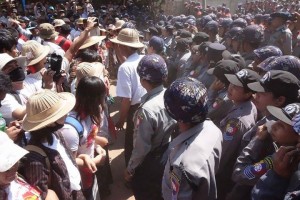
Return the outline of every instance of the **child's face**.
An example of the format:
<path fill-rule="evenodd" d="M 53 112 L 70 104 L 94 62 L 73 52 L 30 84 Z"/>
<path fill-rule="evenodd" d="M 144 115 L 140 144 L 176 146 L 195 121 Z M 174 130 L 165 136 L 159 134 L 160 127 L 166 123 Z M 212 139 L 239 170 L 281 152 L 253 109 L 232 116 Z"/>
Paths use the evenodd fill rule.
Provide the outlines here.
<path fill-rule="evenodd" d="M 243 102 L 249 99 L 251 95 L 251 93 L 246 93 L 243 87 L 237 86 L 230 83 L 230 84 L 227 91 L 228 95 L 227 93 L 229 99 L 237 103 L 242 102 Z"/>
<path fill-rule="evenodd" d="M 279 120 L 273 124 L 271 130 L 271 136 L 274 142 L 278 143 L 281 146 L 293 146 L 297 144 L 297 141 L 299 137 L 298 134 L 296 134 L 291 125 L 285 123 L 280 120 Z"/>
<path fill-rule="evenodd" d="M 258 110 L 262 112 L 265 112 L 267 110 L 267 106 L 277 106 L 276 104 L 276 100 L 271 92 L 257 92 L 254 96 L 253 102 Z"/>

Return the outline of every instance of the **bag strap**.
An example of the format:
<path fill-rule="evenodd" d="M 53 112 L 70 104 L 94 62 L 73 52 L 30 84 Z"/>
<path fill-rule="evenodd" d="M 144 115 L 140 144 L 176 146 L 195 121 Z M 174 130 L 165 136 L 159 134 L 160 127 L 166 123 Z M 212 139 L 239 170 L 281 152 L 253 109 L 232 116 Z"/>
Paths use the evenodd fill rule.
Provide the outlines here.
<path fill-rule="evenodd" d="M 80 140 L 83 136 L 84 130 L 83 126 L 79 120 L 78 119 L 71 116 L 67 116 L 67 119 L 66 117 L 65 123 L 70 125 L 75 128 L 79 136 L 79 138 Z"/>
<path fill-rule="evenodd" d="M 62 39 L 59 43 L 58 45 L 61 47 L 63 47 L 64 43 L 65 45 L 66 40 L 67 39 L 63 38 Z"/>
<path fill-rule="evenodd" d="M 31 152 L 34 152 L 42 156 L 45 160 L 46 165 L 50 173 L 49 172 L 48 181 L 48 186 L 50 186 L 51 182 L 51 168 L 50 161 L 47 155 L 43 149 L 35 145 L 26 145 L 28 146 L 23 147 L 27 150 Z"/>

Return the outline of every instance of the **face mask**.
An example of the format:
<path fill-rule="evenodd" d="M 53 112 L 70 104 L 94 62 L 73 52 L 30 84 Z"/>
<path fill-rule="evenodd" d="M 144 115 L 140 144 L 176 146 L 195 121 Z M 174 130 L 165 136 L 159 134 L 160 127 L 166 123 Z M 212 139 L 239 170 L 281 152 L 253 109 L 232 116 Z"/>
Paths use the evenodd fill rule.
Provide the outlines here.
<path fill-rule="evenodd" d="M 8 74 L 9 75 L 12 82 L 24 81 L 23 80 L 25 79 L 25 75 L 24 70 L 20 67 L 19 67 L 15 69 Z"/>

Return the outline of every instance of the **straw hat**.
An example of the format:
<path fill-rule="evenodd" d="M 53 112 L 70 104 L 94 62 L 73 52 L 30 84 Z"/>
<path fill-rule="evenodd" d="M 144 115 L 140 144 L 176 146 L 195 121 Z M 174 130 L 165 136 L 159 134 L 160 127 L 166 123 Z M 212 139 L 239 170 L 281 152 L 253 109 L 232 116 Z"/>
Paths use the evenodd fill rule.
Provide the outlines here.
<path fill-rule="evenodd" d="M 27 65 L 33 65 L 39 62 L 46 57 L 49 53 L 50 49 L 48 46 L 44 46 L 39 43 L 38 42 L 33 40 L 28 40 L 30 41 L 25 42 L 22 47 L 22 56 L 25 56 L 28 63 Z"/>
<path fill-rule="evenodd" d="M 53 22 L 54 27 L 60 27 L 65 24 L 65 21 L 61 19 L 55 19 Z"/>
<path fill-rule="evenodd" d="M 76 73 L 76 85 L 78 85 L 79 81 L 84 77 L 93 77 L 91 76 L 99 77 L 103 76 L 103 72 L 105 67 L 102 63 L 98 62 L 89 63 L 87 62 L 82 62 L 77 66 Z"/>
<path fill-rule="evenodd" d="M 48 39 L 55 38 L 58 34 L 58 32 L 56 32 L 54 26 L 52 24 L 46 23 L 42 23 L 44 24 L 40 24 L 39 29 L 40 37 L 43 39 Z"/>
<path fill-rule="evenodd" d="M 19 67 L 24 67 L 26 64 L 26 57 L 24 56 L 22 56 L 14 58 L 8 54 L 6 53 L 1 53 L 0 56 L 0 69 L 1 71 L 3 67 L 8 63 L 15 60 L 16 61 L 17 61 Z"/>
<path fill-rule="evenodd" d="M 92 36 L 90 37 L 89 37 L 79 49 L 84 49 L 96 44 L 100 42 L 107 37 L 105 36 Z"/>
<path fill-rule="evenodd" d="M 122 27 L 125 23 L 125 21 L 123 20 L 117 20 L 115 24 L 115 29 L 119 29 L 122 28 Z"/>
<path fill-rule="evenodd" d="M 50 90 L 43 90 L 42 92 L 32 95 L 28 100 L 26 107 L 26 115 L 23 121 L 23 129 L 27 131 L 33 131 L 38 130 L 47 126 L 55 122 L 70 112 L 73 108 L 75 104 L 75 98 L 73 94 L 67 92 L 57 93 Z"/>
<path fill-rule="evenodd" d="M 0 172 L 4 172 L 8 170 L 14 166 L 22 157 L 28 153 L 30 153 L 28 151 L 22 148 L 15 144 L 14 143 L 8 136 L 5 132 L 0 131 L 0 158 L 2 161 L 0 165 Z"/>
<path fill-rule="evenodd" d="M 127 46 L 135 48 L 140 48 L 144 47 L 144 44 L 139 41 L 139 32 L 137 30 L 128 28 L 125 28 L 121 30 L 117 37 L 117 38 L 110 39 L 111 42 Z"/>

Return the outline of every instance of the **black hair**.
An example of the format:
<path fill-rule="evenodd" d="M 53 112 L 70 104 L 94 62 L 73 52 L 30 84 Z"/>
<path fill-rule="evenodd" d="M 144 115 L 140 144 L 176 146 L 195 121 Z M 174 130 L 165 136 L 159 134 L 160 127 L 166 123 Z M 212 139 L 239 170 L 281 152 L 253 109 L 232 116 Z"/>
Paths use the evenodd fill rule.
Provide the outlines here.
<path fill-rule="evenodd" d="M 9 28 L 6 28 L 16 40 L 17 42 L 19 38 L 19 32 L 15 29 L 11 27 L 7 27 Z"/>
<path fill-rule="evenodd" d="M 64 35 L 69 35 L 71 31 L 71 26 L 69 24 L 65 24 L 61 26 L 61 28 L 60 33 Z"/>
<path fill-rule="evenodd" d="M 97 52 L 97 51 L 92 50 L 88 48 L 81 50 L 77 53 L 76 59 L 77 58 L 81 59 L 82 62 L 102 62 L 102 58 L 100 56 Z"/>
<path fill-rule="evenodd" d="M 9 76 L 5 74 L 2 72 L 0 72 L 0 92 L 3 93 L 10 93 L 12 90 L 12 82 Z"/>
<path fill-rule="evenodd" d="M 3 50 L 10 51 L 11 51 L 14 45 L 17 45 L 17 40 L 12 36 L 11 32 L 5 29 L 1 29 L 0 32 L 0 53 L 5 53 L 5 51 Z"/>
<path fill-rule="evenodd" d="M 100 78 L 93 76 L 91 77 L 85 77 L 80 80 L 77 87 L 76 94 L 76 104 L 74 108 L 74 109 L 78 114 L 79 117 L 82 113 L 86 116 L 90 116 L 92 120 L 96 125 L 100 125 L 101 121 L 100 115 L 101 113 L 99 106 L 104 107 L 105 98 L 106 94 L 106 87 L 104 83 Z"/>

